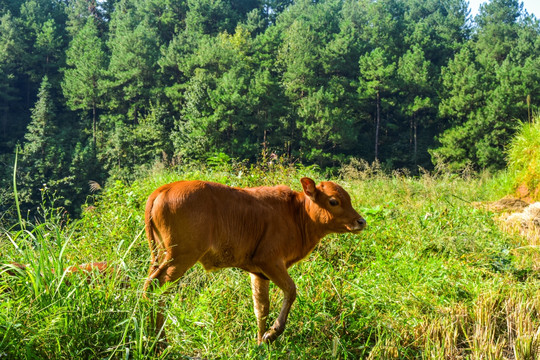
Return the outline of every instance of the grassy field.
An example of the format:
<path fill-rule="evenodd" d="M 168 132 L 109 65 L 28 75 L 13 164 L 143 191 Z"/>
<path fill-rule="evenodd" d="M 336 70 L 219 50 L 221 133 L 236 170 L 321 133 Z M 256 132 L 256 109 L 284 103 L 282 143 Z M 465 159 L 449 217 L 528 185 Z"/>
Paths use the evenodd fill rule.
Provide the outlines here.
<path fill-rule="evenodd" d="M 155 340 L 148 332 L 148 317 L 156 310 L 156 301 L 143 300 L 141 290 L 150 260 L 144 232 L 143 211 L 146 198 L 159 185 L 180 179 L 203 179 L 239 186 L 286 184 L 300 191 L 299 177 L 310 176 L 317 181 L 326 180 L 313 169 L 277 165 L 270 169 L 241 167 L 188 168 L 176 172 L 159 170 L 129 185 L 118 181 L 109 184 L 96 195 L 94 204 L 85 210 L 80 220 L 67 221 L 61 212 L 44 206 L 41 220 L 4 230 L 0 235 L 1 264 L 16 262 L 29 264 L 27 271 L 18 272 L 5 264 L 0 271 L 0 359 L 148 359 L 152 358 L 221 359 L 540 359 L 540 265 L 538 249 L 517 234 L 502 232 L 490 212 L 473 207 L 472 202 L 497 200 L 508 190 L 503 177 L 432 175 L 415 177 L 399 174 L 386 175 L 373 168 L 359 170 L 349 167 L 337 181 L 350 192 L 354 205 L 368 220 L 368 228 L 359 235 L 332 235 L 327 237 L 306 260 L 292 267 L 290 271 L 299 292 L 284 334 L 271 345 L 258 347 L 248 274 L 235 268 L 207 274 L 198 264 L 188 272 L 168 295 L 167 325 L 170 347 L 158 357 L 154 352 Z M 90 261 L 109 261 L 118 271 L 108 276 L 94 276 L 89 282 L 85 276 L 64 274 L 65 266 Z M 271 286 L 271 322 L 277 316 L 282 300 L 281 291 Z M 7 270 L 16 271 L 16 276 L 7 275 Z"/>

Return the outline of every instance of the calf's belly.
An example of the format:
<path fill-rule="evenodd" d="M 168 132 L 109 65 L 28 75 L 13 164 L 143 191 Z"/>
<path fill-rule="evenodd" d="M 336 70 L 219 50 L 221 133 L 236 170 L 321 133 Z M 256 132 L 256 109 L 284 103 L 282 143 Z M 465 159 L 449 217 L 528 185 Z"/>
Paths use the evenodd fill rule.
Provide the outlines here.
<path fill-rule="evenodd" d="M 221 245 L 221 246 L 210 248 L 199 260 L 199 261 L 207 271 L 212 271 L 224 268 L 233 267 L 241 268 L 249 271 L 252 268 L 250 256 L 250 248 L 241 248 L 237 246 L 233 246 L 232 244 Z"/>

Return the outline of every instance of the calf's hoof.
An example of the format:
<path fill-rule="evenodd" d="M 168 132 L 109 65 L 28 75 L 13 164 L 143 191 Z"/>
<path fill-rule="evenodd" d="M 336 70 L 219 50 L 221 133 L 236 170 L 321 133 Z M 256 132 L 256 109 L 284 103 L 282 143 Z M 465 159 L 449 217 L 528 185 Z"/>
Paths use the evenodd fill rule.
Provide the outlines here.
<path fill-rule="evenodd" d="M 266 331 L 262 338 L 262 343 L 269 343 L 274 341 L 283 331 L 278 329 L 271 328 L 267 331 Z"/>
<path fill-rule="evenodd" d="M 167 353 L 170 346 L 166 339 L 161 339 L 155 344 L 154 351 L 156 355 L 162 355 Z"/>

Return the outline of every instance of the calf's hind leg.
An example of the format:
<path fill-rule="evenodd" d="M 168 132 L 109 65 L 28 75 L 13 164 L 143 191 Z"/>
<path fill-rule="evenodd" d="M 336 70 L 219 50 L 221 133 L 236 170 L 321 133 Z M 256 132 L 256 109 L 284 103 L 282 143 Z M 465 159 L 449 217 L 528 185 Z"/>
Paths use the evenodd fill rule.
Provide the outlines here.
<path fill-rule="evenodd" d="M 263 340 L 263 335 L 266 330 L 266 324 L 269 312 L 269 280 L 263 279 L 258 275 L 251 273 L 251 283 L 253 298 L 254 306 L 254 310 L 257 320 L 258 330 L 257 339 L 259 346 Z"/>
<path fill-rule="evenodd" d="M 144 289 L 145 295 L 154 280 L 157 279 L 159 283 L 159 288 L 168 282 L 173 282 L 177 280 L 190 268 L 197 262 L 198 256 L 181 255 L 174 258 L 166 257 L 157 269 L 152 272 L 145 282 Z M 161 294 L 158 305 L 158 310 L 155 322 L 155 330 L 157 335 L 161 331 L 163 337 L 165 337 L 163 329 L 164 323 L 164 313 L 165 303 L 164 298 L 165 294 Z M 152 271 L 153 265 L 151 265 L 150 271 Z"/>

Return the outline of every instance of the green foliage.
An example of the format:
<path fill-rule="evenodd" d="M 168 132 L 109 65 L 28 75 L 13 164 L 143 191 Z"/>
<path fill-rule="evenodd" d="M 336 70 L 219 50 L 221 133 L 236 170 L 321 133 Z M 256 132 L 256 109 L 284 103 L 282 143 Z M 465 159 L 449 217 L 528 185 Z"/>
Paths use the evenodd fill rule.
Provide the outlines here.
<path fill-rule="evenodd" d="M 527 186 L 531 196 L 538 200 L 540 199 L 540 117 L 536 116 L 531 123 L 522 123 L 520 128 L 511 141 L 508 150 L 508 172 L 514 176 L 514 188 L 524 184 Z"/>
<path fill-rule="evenodd" d="M 22 178 L 23 189 L 20 195 L 27 207 L 40 202 L 42 193 L 51 179 L 57 180 L 59 186 L 64 182 L 62 169 L 65 162 L 65 156 L 59 143 L 57 137 L 58 129 L 56 120 L 55 107 L 50 93 L 51 87 L 47 77 L 44 76 L 36 104 L 32 111 L 32 121 L 29 125 L 25 137 L 25 144 L 23 148 L 21 160 L 21 169 L 20 174 Z"/>
<path fill-rule="evenodd" d="M 64 93 L 67 99 L 68 105 L 74 109 L 90 110 L 93 104 L 98 102 L 98 98 L 103 94 L 99 91 L 103 75 L 103 69 L 106 63 L 106 59 L 95 18 L 91 16 L 87 18 L 86 23 L 74 37 L 66 53 L 67 57 L 66 62 L 70 68 L 66 69 L 63 85 Z"/>
<path fill-rule="evenodd" d="M 435 105 L 433 100 L 436 96 L 433 91 L 431 76 L 432 66 L 431 62 L 425 59 L 425 54 L 419 46 L 415 46 L 400 58 L 397 71 L 400 82 L 400 89 L 407 89 L 403 95 L 407 100 L 403 110 L 402 111 L 410 118 L 409 145 L 409 153 L 411 153 L 412 161 L 418 165 L 418 137 L 422 138 L 422 134 L 418 135 L 418 126 L 428 128 L 432 122 L 432 118 L 436 113 Z"/>
<path fill-rule="evenodd" d="M 106 57 L 103 47 L 103 43 L 99 36 L 98 30 L 93 16 L 89 16 L 86 23 L 73 39 L 66 53 L 66 64 L 71 67 L 66 69 L 64 79 L 62 85 L 63 92 L 66 99 L 66 104 L 73 110 L 82 110 L 87 112 L 92 110 L 92 126 L 93 142 L 94 148 L 96 147 L 97 127 L 97 117 L 96 110 L 103 107 L 102 97 L 104 92 L 103 86 L 104 74 L 104 68 L 106 61 Z"/>
<path fill-rule="evenodd" d="M 277 84 L 268 70 L 259 68 L 254 61 L 253 47 L 257 46 L 246 28 L 238 25 L 234 34 L 223 33 L 215 38 L 204 37 L 192 54 L 175 64 L 184 75 L 190 79 L 186 84 L 176 87 L 180 91 L 173 94 L 182 105 L 179 118 L 176 122 L 176 128 L 172 135 L 176 152 L 183 157 L 199 159 L 203 159 L 218 149 L 239 158 L 255 159 L 265 145 L 272 148 L 277 134 L 268 137 L 269 143 L 264 145 L 266 134 L 279 129 L 278 119 L 272 115 L 279 115 L 281 104 L 273 102 L 272 95 L 280 91 Z"/>
<path fill-rule="evenodd" d="M 221 152 L 212 156 L 207 159 L 207 164 L 210 166 L 217 167 L 222 166 L 226 166 L 231 162 L 231 158 L 226 154 Z"/>
<path fill-rule="evenodd" d="M 110 60 L 107 71 L 109 80 L 105 85 L 109 101 L 108 108 L 116 110 L 121 114 L 127 114 L 129 119 L 137 120 L 140 115 L 149 105 L 154 93 L 153 88 L 160 84 L 156 77 L 160 43 L 156 28 L 152 27 L 141 15 L 136 12 L 135 4 L 130 0 L 122 0 L 117 5 L 117 10 L 113 14 L 108 45 L 110 52 Z"/>
<path fill-rule="evenodd" d="M 354 101 L 353 90 L 350 83 L 354 80 L 354 75 L 341 66 L 340 57 L 346 58 L 352 49 L 349 34 L 340 32 L 338 19 L 330 15 L 336 12 L 337 3 L 333 1 L 316 4 L 302 0 L 290 8 L 291 13 L 283 15 L 278 26 L 283 28 L 283 41 L 278 53 L 278 65 L 283 68 L 282 83 L 287 97 L 297 116 L 296 124 L 290 124 L 291 131 L 297 129 L 295 137 L 302 157 L 321 166 L 336 165 L 343 156 L 340 154 L 351 150 L 351 146 L 356 142 L 356 133 L 350 131 L 354 126 L 355 116 L 351 106 Z M 335 153 L 329 149 L 341 149 Z"/>
<path fill-rule="evenodd" d="M 505 166 L 504 150 L 521 121 L 537 109 L 540 96 L 540 23 L 526 14 L 518 0 L 494 0 L 484 5 L 476 19 L 470 19 L 467 0 L 320 0 L 242 0 L 75 0 L 71 1 L 11 0 L 0 3 L 0 164 L 0 188 L 6 189 L 1 201 L 10 207 L 10 172 L 15 146 L 33 136 L 38 143 L 50 141 L 35 134 L 27 134 L 44 75 L 50 83 L 49 96 L 55 107 L 55 132 L 50 159 L 57 158 L 64 165 L 45 182 L 68 186 L 63 194 L 72 209 L 80 209 L 89 179 L 102 182 L 109 177 L 133 179 L 138 171 L 154 167 L 157 160 L 166 164 L 204 160 L 217 153 L 227 153 L 231 158 L 254 163 L 269 156 L 315 164 L 323 169 L 335 169 L 352 157 L 372 161 L 376 159 L 386 168 L 406 168 L 417 174 L 419 168 L 445 167 L 454 171 L 464 167 L 499 169 Z"/>
<path fill-rule="evenodd" d="M 360 86 L 357 91 L 369 100 L 374 104 L 376 110 L 372 112 L 376 124 L 375 129 L 375 138 L 374 155 L 375 161 L 379 161 L 379 137 L 381 125 L 381 112 L 388 109 L 392 102 L 388 100 L 389 96 L 395 89 L 392 81 L 396 65 L 385 51 L 384 49 L 377 47 L 372 51 L 360 57 L 359 61 L 360 73 Z"/>
<path fill-rule="evenodd" d="M 21 42 L 20 35 L 15 22 L 10 12 L 6 12 L 0 19 L 0 77 L 0 103 L 1 109 L 5 114 L 7 109 L 9 109 L 8 103 L 17 100 L 16 91 L 13 83 L 17 60 L 23 56 L 23 50 L 21 47 Z"/>
<path fill-rule="evenodd" d="M 105 168 L 113 178 L 121 178 L 125 180 L 132 180 L 136 175 L 138 170 L 146 167 L 150 167 L 157 162 L 167 163 L 167 153 L 170 153 L 170 147 L 172 146 L 165 135 L 168 115 L 165 109 L 159 105 L 152 105 L 151 112 L 147 114 L 144 118 L 140 118 L 138 123 L 134 125 L 126 122 L 122 117 L 112 119 L 108 119 L 108 123 L 112 124 L 112 128 L 107 131 L 109 135 L 103 146 L 103 150 L 98 154 L 98 158 Z"/>
<path fill-rule="evenodd" d="M 438 137 L 441 147 L 432 150 L 432 155 L 439 161 L 447 162 L 454 169 L 461 169 L 466 163 L 478 168 L 500 169 L 505 166 L 504 149 L 517 127 L 519 121 L 528 118 L 526 99 L 529 94 L 538 92 L 538 71 L 534 72 L 539 58 L 538 36 L 540 32 L 539 24 L 523 14 L 523 9 L 518 1 L 494 1 L 484 5 L 476 19 L 478 26 L 474 38 L 449 64 L 443 71 L 443 86 L 446 93 L 441 102 L 439 108 L 442 116 L 449 121 L 450 126 Z"/>
<path fill-rule="evenodd" d="M 231 2 L 223 0 L 219 0 L 215 1 L 211 0 L 187 0 L 189 10 L 186 15 L 186 31 L 203 34 L 214 35 L 224 31 L 231 31 L 234 29 L 235 17 Z"/>
<path fill-rule="evenodd" d="M 31 217 L 36 216 L 36 208 L 46 194 L 50 194 L 60 200 L 58 206 L 62 206 L 73 215 L 78 214 L 80 206 L 86 199 L 88 179 L 91 177 L 99 179 L 99 166 L 95 161 L 95 156 L 91 146 L 84 137 L 71 139 L 67 139 L 66 133 L 70 132 L 71 128 L 61 121 L 62 117 L 58 113 L 57 106 L 53 102 L 51 85 L 47 77 L 44 77 L 35 106 L 32 110 L 32 120 L 28 126 L 20 158 L 20 165 L 17 174 L 21 187 L 20 196 L 25 215 Z M 69 147 L 70 153 L 65 152 Z"/>

